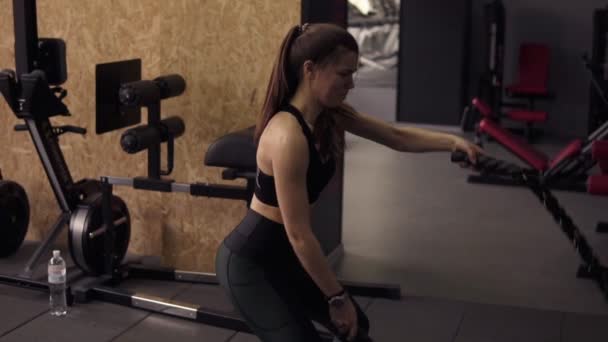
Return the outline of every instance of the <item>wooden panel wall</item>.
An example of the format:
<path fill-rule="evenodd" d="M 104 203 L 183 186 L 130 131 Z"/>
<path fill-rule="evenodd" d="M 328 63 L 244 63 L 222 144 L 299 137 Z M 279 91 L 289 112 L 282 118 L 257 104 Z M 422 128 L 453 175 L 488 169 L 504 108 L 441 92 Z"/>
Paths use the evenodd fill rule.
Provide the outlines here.
<path fill-rule="evenodd" d="M 68 124 L 87 127 L 88 136 L 62 135 L 60 142 L 74 179 L 95 178 L 104 175 L 132 177 L 146 175 L 146 154 L 126 155 L 119 147 L 120 132 L 95 135 L 95 64 L 141 57 L 144 78 L 152 78 L 163 74 L 180 73 L 187 81 L 187 90 L 183 96 L 163 102 L 163 116 L 180 115 L 186 123 L 186 134 L 176 141 L 175 170 L 171 177 L 180 182 L 222 182 L 219 170 L 203 167 L 204 154 L 209 144 L 223 134 L 253 124 L 256 110 L 260 108 L 271 67 L 282 38 L 290 26 L 299 23 L 301 1 L 283 0 L 233 1 L 221 0 L 175 0 L 171 1 L 133 0 L 91 0 L 87 1 L 53 0 L 38 0 L 38 29 L 40 37 L 61 37 L 67 43 L 69 81 L 63 86 L 70 92 L 65 102 L 73 113 L 73 117 L 56 117 L 51 119 L 55 125 Z M 181 269 L 211 272 L 216 249 L 223 238 L 239 221 L 245 211 L 244 202 L 218 199 L 194 198 L 184 194 L 162 194 L 117 187 L 114 191 L 124 199 L 129 207 L 133 223 L 130 249 L 132 253 L 162 256 L 163 262 Z M 2 149 L 0 167 L 5 177 L 24 185 L 30 199 L 32 213 L 28 239 L 39 240 L 45 235 L 58 214 L 59 210 L 33 145 L 25 132 L 12 132 L 12 126 L 19 122 L 4 102 L 0 100 L 0 145 Z M 14 69 L 12 0 L 0 0 L 0 68 Z"/>

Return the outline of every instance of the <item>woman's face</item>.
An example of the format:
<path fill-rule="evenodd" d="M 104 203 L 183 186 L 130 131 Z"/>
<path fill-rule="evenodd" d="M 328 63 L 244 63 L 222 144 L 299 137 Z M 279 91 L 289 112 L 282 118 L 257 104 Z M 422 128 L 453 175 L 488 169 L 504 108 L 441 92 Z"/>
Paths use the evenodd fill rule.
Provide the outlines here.
<path fill-rule="evenodd" d="M 312 88 L 316 97 L 323 106 L 330 108 L 336 107 L 342 104 L 350 90 L 354 88 L 353 74 L 356 72 L 358 64 L 358 54 L 340 47 L 335 59 L 323 65 L 319 66 L 312 81 Z"/>

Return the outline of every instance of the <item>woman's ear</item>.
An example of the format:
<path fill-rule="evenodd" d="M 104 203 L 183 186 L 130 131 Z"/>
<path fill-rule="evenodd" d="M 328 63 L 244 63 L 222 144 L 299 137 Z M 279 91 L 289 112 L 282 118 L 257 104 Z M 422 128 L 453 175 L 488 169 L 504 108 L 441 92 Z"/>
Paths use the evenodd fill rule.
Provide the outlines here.
<path fill-rule="evenodd" d="M 314 79 L 315 71 L 315 67 L 314 63 L 310 60 L 306 60 L 303 64 L 303 73 L 305 77 L 306 78 L 310 79 Z"/>

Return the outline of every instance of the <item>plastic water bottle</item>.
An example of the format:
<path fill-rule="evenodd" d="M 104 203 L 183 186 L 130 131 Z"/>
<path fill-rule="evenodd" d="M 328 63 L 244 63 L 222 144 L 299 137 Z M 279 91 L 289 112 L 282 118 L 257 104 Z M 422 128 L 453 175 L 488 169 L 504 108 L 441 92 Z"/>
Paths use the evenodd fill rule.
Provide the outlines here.
<path fill-rule="evenodd" d="M 60 254 L 60 250 L 54 250 L 53 255 L 48 264 L 48 280 L 50 291 L 50 314 L 54 316 L 63 316 L 67 314 L 66 283 L 66 264 Z"/>

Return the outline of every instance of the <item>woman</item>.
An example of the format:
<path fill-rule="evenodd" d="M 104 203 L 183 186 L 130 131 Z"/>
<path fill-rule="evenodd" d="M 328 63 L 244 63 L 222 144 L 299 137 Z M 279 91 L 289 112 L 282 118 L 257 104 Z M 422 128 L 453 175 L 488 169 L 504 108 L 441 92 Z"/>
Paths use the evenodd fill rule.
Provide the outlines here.
<path fill-rule="evenodd" d="M 265 102 L 257 122 L 255 138 L 258 147 L 256 157 L 258 168 L 254 195 L 247 215 L 224 241 L 217 254 L 216 269 L 221 284 L 228 292 L 235 306 L 255 334 L 264 342 L 308 342 L 321 340 L 311 320 L 323 325 L 344 341 L 368 341 L 369 321 L 355 301 L 345 291 L 332 271 L 311 229 L 311 208 L 321 192 L 333 175 L 336 157 L 342 152 L 342 129 L 400 151 L 414 152 L 463 150 L 474 160 L 480 149 L 460 137 L 421 129 L 394 126 L 357 112 L 343 102 L 353 85 L 353 76 L 358 64 L 358 47 L 353 37 L 343 28 L 329 24 L 306 24 L 291 28 L 283 42 L 268 87 Z"/>

